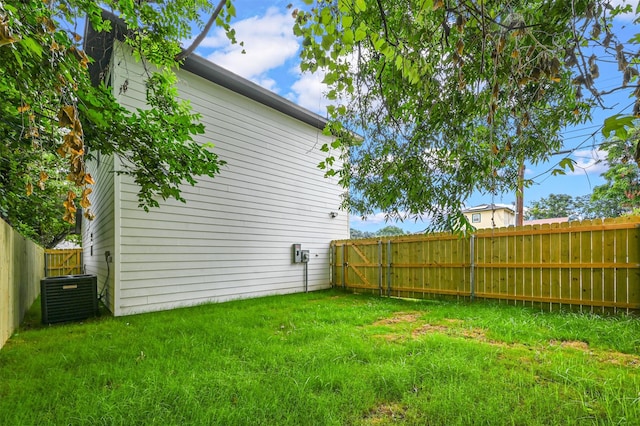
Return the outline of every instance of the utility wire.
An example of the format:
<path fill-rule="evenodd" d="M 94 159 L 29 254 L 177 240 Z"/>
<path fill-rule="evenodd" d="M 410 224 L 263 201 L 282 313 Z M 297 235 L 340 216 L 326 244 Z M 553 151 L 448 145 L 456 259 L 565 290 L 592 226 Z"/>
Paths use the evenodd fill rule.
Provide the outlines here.
<path fill-rule="evenodd" d="M 553 170 L 558 166 L 560 162 L 569 157 L 572 153 L 576 151 L 583 146 L 601 130 L 604 126 L 604 124 L 597 126 L 596 130 L 590 134 L 580 143 L 576 146 L 570 149 L 556 152 L 549 154 L 551 156 L 569 154 L 566 155 L 560 160 L 554 163 L 550 168 L 543 172 L 537 175 L 530 179 L 531 181 L 535 181 L 536 179 L 549 173 Z M 621 109 L 620 113 L 633 105 L 636 102 L 634 101 L 627 106 Z M 598 144 L 592 144 L 592 146 L 599 146 L 606 142 Z M 539 183 L 545 182 L 546 178 L 540 182 Z"/>

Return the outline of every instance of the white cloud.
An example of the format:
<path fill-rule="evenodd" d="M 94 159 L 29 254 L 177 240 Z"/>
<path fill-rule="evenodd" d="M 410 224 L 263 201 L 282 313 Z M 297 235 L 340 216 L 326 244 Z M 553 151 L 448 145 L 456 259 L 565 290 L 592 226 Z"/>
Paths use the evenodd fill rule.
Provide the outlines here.
<path fill-rule="evenodd" d="M 348 100 L 344 98 L 339 98 L 335 101 L 330 101 L 325 95 L 328 89 L 326 85 L 322 82 L 325 77 L 325 71 L 321 67 L 313 73 L 307 72 L 302 73 L 297 65 L 296 67 L 291 70 L 291 74 L 298 76 L 298 80 L 291 85 L 291 92 L 286 96 L 292 101 L 304 107 L 321 115 L 325 115 L 327 106 L 331 104 L 347 104 Z M 347 55 L 344 59 L 349 65 L 352 73 L 356 73 L 358 62 L 355 52 Z M 367 88 L 360 88 L 364 92 Z"/>
<path fill-rule="evenodd" d="M 273 92 L 277 92 L 278 90 L 277 82 L 273 79 L 268 77 L 260 77 L 258 78 L 252 78 L 253 82 Z"/>
<path fill-rule="evenodd" d="M 608 165 L 606 161 L 607 152 L 599 149 L 586 149 L 576 151 L 572 154 L 572 158 L 576 161 L 573 172 L 568 172 L 567 175 L 583 175 L 586 173 L 599 175 L 608 169 Z"/>
<path fill-rule="evenodd" d="M 354 215 L 350 215 L 350 225 L 359 225 L 357 224 L 366 225 L 382 225 L 393 224 L 400 225 L 410 223 L 424 223 L 426 220 L 426 218 L 422 216 L 417 218 L 417 220 L 413 217 L 404 212 L 399 213 L 401 217 L 405 218 L 404 220 L 394 219 L 389 219 L 387 220 L 385 212 L 379 212 L 372 215 L 368 215 L 363 221 L 362 217 Z"/>
<path fill-rule="evenodd" d="M 359 224 L 366 224 L 370 225 L 377 224 L 385 224 L 387 221 L 385 217 L 385 213 L 380 212 L 373 215 L 368 215 L 364 221 L 361 216 L 350 215 L 350 222 L 352 225 Z"/>
<path fill-rule="evenodd" d="M 288 14 L 282 13 L 276 8 L 269 8 L 264 16 L 256 16 L 238 21 L 233 24 L 238 42 L 244 42 L 244 46 L 230 44 L 223 31 L 219 29 L 211 36 L 206 38 L 199 47 L 219 49 L 208 55 L 207 59 L 223 67 L 244 77 L 259 82 L 264 81 L 270 84 L 275 83 L 261 77 L 266 72 L 284 65 L 287 60 L 295 56 L 299 47 L 298 41 L 292 30 L 292 17 Z M 242 49 L 246 49 L 246 54 L 242 54 Z"/>
<path fill-rule="evenodd" d="M 302 73 L 297 81 L 294 82 L 291 86 L 291 93 L 289 97 L 292 101 L 305 108 L 323 115 L 326 110 L 326 106 L 331 102 L 323 95 L 326 90 L 326 85 L 322 83 L 323 75 L 319 72 L 314 74 L 308 73 Z"/>

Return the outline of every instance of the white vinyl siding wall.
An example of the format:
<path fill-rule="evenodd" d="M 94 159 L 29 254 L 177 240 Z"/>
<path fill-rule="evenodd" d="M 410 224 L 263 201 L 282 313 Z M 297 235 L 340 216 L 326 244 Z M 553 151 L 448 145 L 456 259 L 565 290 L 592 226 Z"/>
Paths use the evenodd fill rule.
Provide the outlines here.
<path fill-rule="evenodd" d="M 90 208 L 96 216 L 96 220 L 90 221 L 83 218 L 83 261 L 85 269 L 85 273 L 98 275 L 98 293 L 104 291 L 103 303 L 114 313 L 114 281 L 115 274 L 113 262 L 109 266 L 108 272 L 105 257 L 105 251 L 110 251 L 115 259 L 114 222 L 114 157 L 96 154 L 96 160 L 87 163 L 87 169 L 96 182 L 93 186 L 93 192 L 88 196 L 92 204 Z"/>
<path fill-rule="evenodd" d="M 190 73 L 182 71 L 178 73 L 180 93 L 201 116 L 207 132 L 198 140 L 215 144 L 214 151 L 227 163 L 216 178 L 201 177 L 196 187 L 182 186 L 186 204 L 169 200 L 147 213 L 137 207 L 137 186 L 128 178 L 120 177 L 120 233 L 116 315 L 167 309 L 206 302 L 303 291 L 304 265 L 291 263 L 291 245 L 298 242 L 312 256 L 308 266 L 309 291 L 329 287 L 329 244 L 332 239 L 348 238 L 348 215 L 340 211 L 338 217 L 332 219 L 329 212 L 338 212 L 342 190 L 335 179 L 326 179 L 316 165 L 327 156 L 319 148 L 329 140 L 320 130 Z M 117 94 L 122 83 L 128 78 L 128 89 L 118 99 L 129 108 L 143 108 L 144 91 L 142 67 L 117 48 L 114 90 Z"/>

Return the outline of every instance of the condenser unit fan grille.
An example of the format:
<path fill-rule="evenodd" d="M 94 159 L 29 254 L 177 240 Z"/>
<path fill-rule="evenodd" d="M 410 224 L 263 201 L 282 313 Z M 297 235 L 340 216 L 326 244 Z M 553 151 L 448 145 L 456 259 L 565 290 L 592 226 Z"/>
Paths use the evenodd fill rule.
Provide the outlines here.
<path fill-rule="evenodd" d="M 97 278 L 95 275 L 85 275 L 74 275 L 55 277 L 49 277 L 41 280 L 41 296 L 42 322 L 46 324 L 83 320 L 98 315 Z"/>

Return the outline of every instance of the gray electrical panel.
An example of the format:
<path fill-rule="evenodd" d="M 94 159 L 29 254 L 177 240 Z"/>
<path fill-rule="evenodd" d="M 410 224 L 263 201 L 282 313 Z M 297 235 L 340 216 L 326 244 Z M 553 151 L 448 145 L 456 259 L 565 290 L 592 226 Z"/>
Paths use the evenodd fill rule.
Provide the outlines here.
<path fill-rule="evenodd" d="M 301 244 L 293 244 L 292 247 L 292 263 L 301 263 L 302 261 L 302 255 Z"/>

